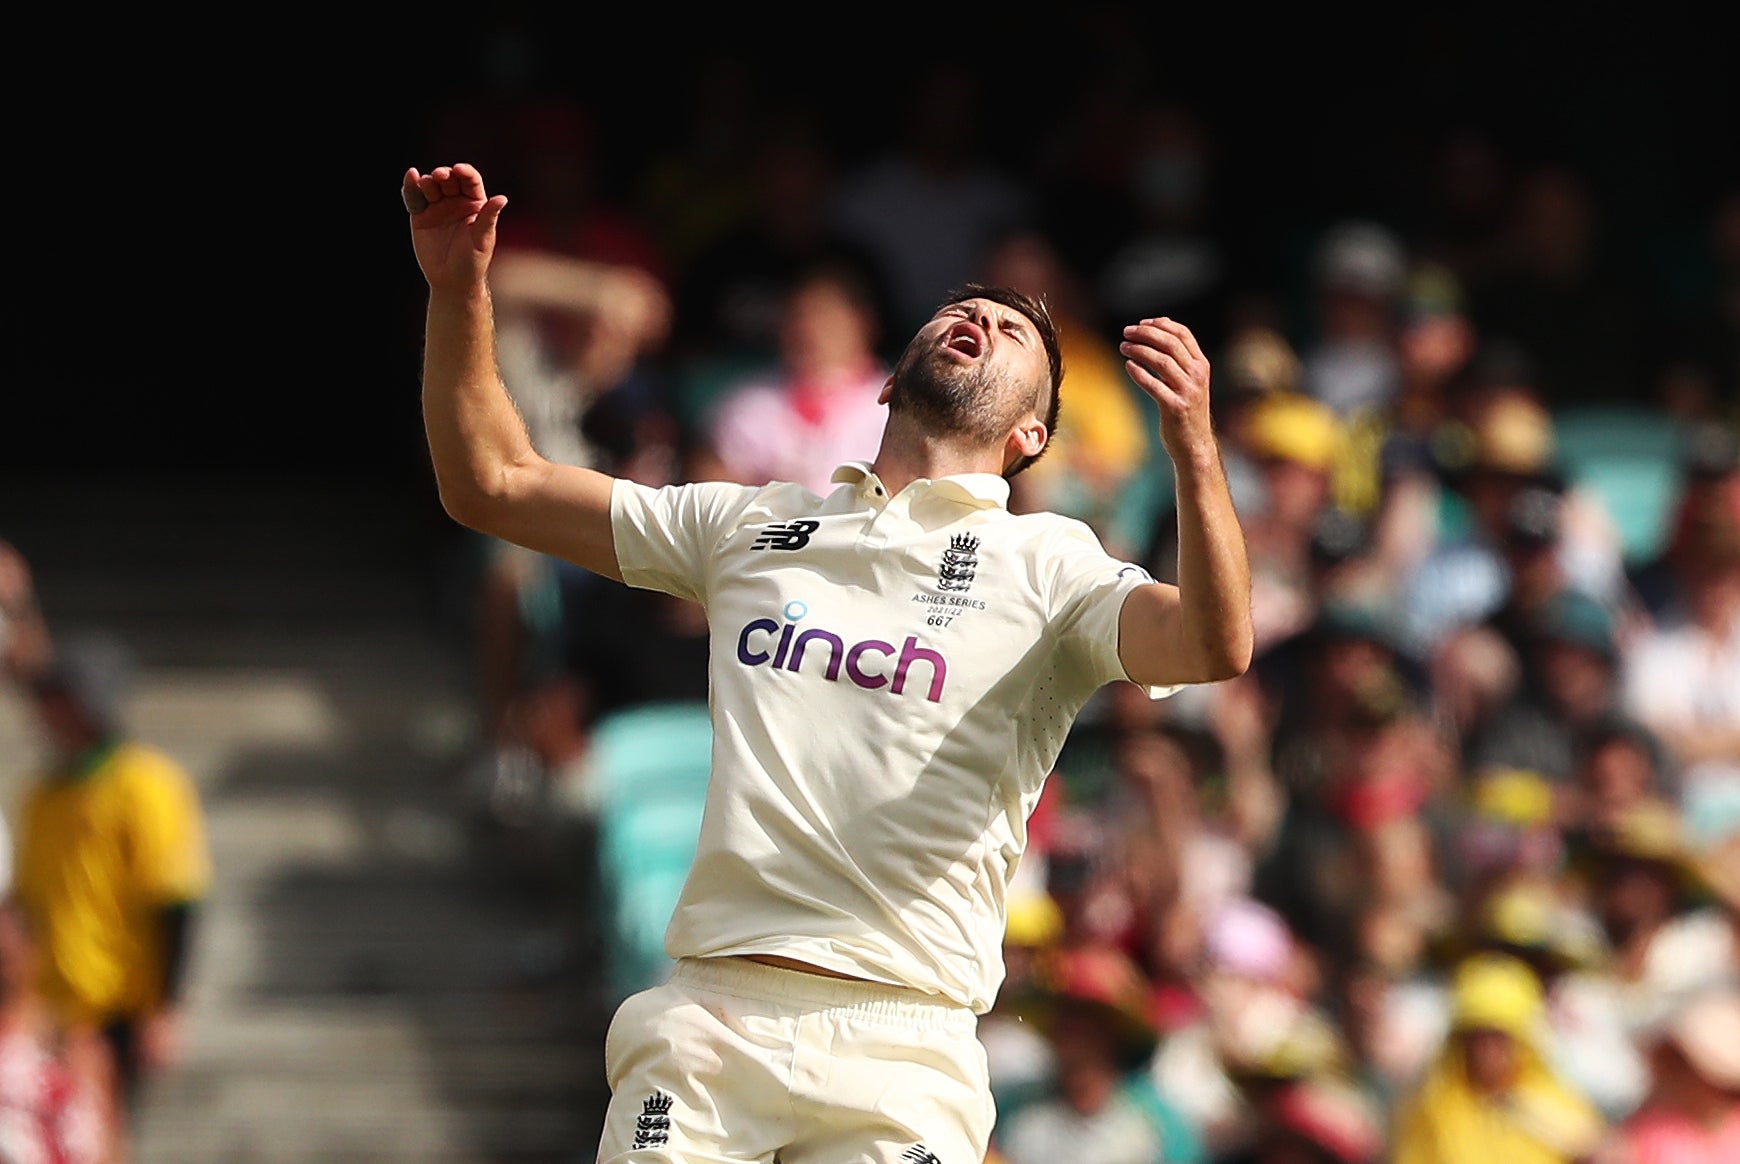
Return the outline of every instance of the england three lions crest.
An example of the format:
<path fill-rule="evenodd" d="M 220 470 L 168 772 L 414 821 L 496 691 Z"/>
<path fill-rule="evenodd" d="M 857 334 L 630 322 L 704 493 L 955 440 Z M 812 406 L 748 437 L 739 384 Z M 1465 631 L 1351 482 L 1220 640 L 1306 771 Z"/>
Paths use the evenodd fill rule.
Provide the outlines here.
<path fill-rule="evenodd" d="M 970 588 L 975 577 L 978 564 L 977 550 L 980 544 L 979 539 L 969 534 L 958 534 L 951 537 L 949 547 L 944 553 L 938 569 L 938 588 L 943 591 L 964 592 Z"/>

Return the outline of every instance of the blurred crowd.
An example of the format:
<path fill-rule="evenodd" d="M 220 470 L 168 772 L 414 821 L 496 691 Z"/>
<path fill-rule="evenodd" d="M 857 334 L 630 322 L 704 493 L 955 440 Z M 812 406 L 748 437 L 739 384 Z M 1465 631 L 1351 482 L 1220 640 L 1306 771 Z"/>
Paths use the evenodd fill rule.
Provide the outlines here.
<path fill-rule="evenodd" d="M 1175 577 L 1171 479 L 1151 404 L 1127 382 L 1114 346 L 1122 324 L 1164 314 L 1192 326 L 1213 360 L 1216 421 L 1253 561 L 1257 659 L 1248 675 L 1151 704 L 1130 685 L 1105 689 L 1076 726 L 1040 805 L 1010 904 L 1007 986 L 982 1028 L 1000 1109 L 995 1151 L 1006 1164 L 1250 1162 L 1734 1161 L 1740 1156 L 1740 189 L 1695 209 L 1699 230 L 1657 265 L 1626 261 L 1659 246 L 1612 231 L 1596 183 L 1570 163 L 1514 155 L 1475 129 L 1446 133 L 1405 217 L 1328 216 L 1292 254 L 1252 261 L 1247 226 L 1216 213 L 1216 167 L 1234 146 L 1186 103 L 1107 88 L 1086 94 L 1056 137 L 1017 163 L 989 152 L 979 78 L 944 66 L 913 85 L 898 140 L 866 157 L 849 152 L 799 103 L 766 100 L 745 72 L 722 61 L 700 77 L 693 112 L 632 175 L 612 169 L 599 112 L 565 100 L 472 103 L 438 126 L 431 157 L 473 160 L 509 199 L 494 276 L 504 378 L 544 455 L 648 482 L 796 480 L 823 491 L 841 461 L 873 458 L 882 423 L 876 393 L 910 332 L 951 286 L 978 279 L 1044 296 L 1061 327 L 1066 373 L 1055 451 L 1015 482 L 1013 509 L 1054 509 L 1090 523 L 1114 554 Z M 690 603 L 620 588 L 517 548 L 478 540 L 457 573 L 476 670 L 478 749 L 469 787 L 508 860 L 572 873 L 572 860 L 532 842 L 594 811 L 584 766 L 591 727 L 625 706 L 706 699 L 704 618 Z"/>
<path fill-rule="evenodd" d="M 52 628 L 38 601 L 31 565 L 15 546 L 0 540 L 0 682 L 30 710 L 41 745 L 21 795 L 0 821 L 0 1164 L 124 1164 L 133 1157 L 134 1128 L 146 1085 L 179 1060 L 183 1038 L 182 1006 L 194 920 L 210 879 L 200 797 L 189 775 L 176 760 L 138 735 L 128 713 L 137 661 L 124 642 L 109 634 Z"/>

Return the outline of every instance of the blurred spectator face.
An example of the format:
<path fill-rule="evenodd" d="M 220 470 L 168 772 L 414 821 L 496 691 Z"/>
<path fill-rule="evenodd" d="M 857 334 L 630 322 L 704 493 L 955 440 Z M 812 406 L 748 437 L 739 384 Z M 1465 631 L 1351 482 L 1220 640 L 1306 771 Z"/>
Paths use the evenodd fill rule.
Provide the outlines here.
<path fill-rule="evenodd" d="M 1504 203 L 1508 185 L 1505 161 L 1492 141 L 1477 131 L 1466 129 L 1453 133 L 1439 148 L 1434 167 L 1434 193 L 1442 211 L 1452 222 L 1476 222 L 1491 218 Z"/>
<path fill-rule="evenodd" d="M 35 689 L 35 704 L 39 720 L 51 749 L 63 756 L 75 755 L 95 742 L 98 732 L 75 698 L 67 691 L 52 683 L 43 683 Z"/>
<path fill-rule="evenodd" d="M 1548 699 L 1561 716 L 1573 722 L 1594 718 L 1611 706 L 1615 690 L 1616 676 L 1613 661 L 1603 653 L 1582 644 L 1559 640 L 1550 640 L 1539 645 L 1538 656 L 1541 677 Z"/>
<path fill-rule="evenodd" d="M 1467 729 L 1505 701 L 1515 690 L 1520 678 L 1520 667 L 1515 653 L 1500 635 L 1489 628 L 1474 626 L 1453 633 L 1445 639 L 1432 661 L 1433 691 L 1443 714 L 1458 728 Z"/>
<path fill-rule="evenodd" d="M 786 363 L 800 375 L 851 366 L 869 358 L 874 342 L 874 324 L 870 311 L 838 280 L 828 277 L 809 280 L 794 292 L 781 325 L 781 349 Z"/>
<path fill-rule="evenodd" d="M 986 259 L 986 281 L 992 284 L 1012 287 L 1036 298 L 1053 299 L 1057 289 L 1063 281 L 1058 257 L 1046 240 L 1035 232 L 1019 232 L 1003 239 Z"/>
<path fill-rule="evenodd" d="M 1464 316 L 1453 311 L 1425 316 L 1409 324 L 1401 335 L 1398 348 L 1405 383 L 1419 387 L 1441 384 L 1461 368 L 1473 354 L 1475 337 L 1471 326 Z"/>
<path fill-rule="evenodd" d="M 1657 782 L 1654 759 L 1639 741 L 1626 737 L 1614 737 L 1599 744 L 1590 750 L 1577 772 L 1577 782 L 1589 799 L 1591 810 L 1598 819 L 1612 816 L 1652 796 Z"/>
<path fill-rule="evenodd" d="M 1653 1103 L 1703 1121 L 1718 1122 L 1740 1108 L 1740 995 L 1731 986 L 1700 994 L 1680 1007 L 1648 1047 L 1654 1085 Z"/>
<path fill-rule="evenodd" d="M 1316 670 L 1321 693 L 1329 703 L 1347 712 L 1368 693 L 1379 689 L 1393 680 L 1394 654 L 1385 644 L 1357 636 L 1334 637 L 1324 642 L 1317 656 Z"/>
<path fill-rule="evenodd" d="M 1341 426 L 1333 411 L 1319 401 L 1297 394 L 1274 393 L 1264 396 L 1242 413 L 1236 439 L 1261 467 L 1266 495 L 1265 521 L 1307 543 L 1329 499 L 1332 477 L 1342 440 Z"/>
<path fill-rule="evenodd" d="M 1326 335 L 1336 340 L 1388 340 L 1394 321 L 1394 309 L 1406 277 L 1406 253 L 1399 239 L 1386 229 L 1374 223 L 1354 221 L 1337 226 L 1323 239 L 1317 257 L 1318 308 Z"/>
<path fill-rule="evenodd" d="M 1507 561 L 1520 587 L 1526 588 L 1543 580 L 1542 575 L 1557 575 L 1557 551 L 1560 538 L 1562 499 L 1553 491 L 1537 485 L 1518 490 L 1506 512 L 1504 549 Z"/>
<path fill-rule="evenodd" d="M 1720 628 L 1740 605 L 1740 511 L 1740 494 L 1731 489 L 1727 498 L 1718 497 L 1695 519 L 1690 532 L 1684 572 L 1688 605 L 1693 618 L 1700 626 Z"/>
<path fill-rule="evenodd" d="M 1321 308 L 1324 328 L 1327 334 L 1340 338 L 1367 338 L 1380 339 L 1388 335 L 1392 320 L 1391 306 L 1387 299 L 1354 291 L 1330 290 L 1323 295 Z"/>
<path fill-rule="evenodd" d="M 1679 889 L 1671 867 L 1655 861 L 1618 855 L 1604 859 L 1596 896 L 1596 909 L 1602 924 L 1612 938 L 1622 941 L 1633 933 L 1654 928 L 1672 916 L 1679 896 Z"/>
<path fill-rule="evenodd" d="M 1474 1028 L 1466 1030 L 1460 1035 L 1463 1064 L 1470 1085 L 1477 1090 L 1490 1095 L 1503 1093 L 1515 1085 L 1522 1067 L 1522 1053 L 1517 1041 L 1508 1033 L 1494 1029 Z"/>
<path fill-rule="evenodd" d="M 1201 207 L 1206 192 L 1208 165 L 1206 138 L 1199 122 L 1187 108 L 1173 103 L 1160 103 L 1147 108 L 1136 118 L 1136 157 L 1129 173 L 1134 200 L 1155 223 L 1189 224 Z"/>
<path fill-rule="evenodd" d="M 1300 461 L 1281 457 L 1264 457 L 1260 463 L 1267 490 L 1270 516 L 1282 527 L 1302 531 L 1311 531 L 1326 506 L 1330 495 L 1331 477 L 1328 471 Z"/>
<path fill-rule="evenodd" d="M 1586 260 L 1595 224 L 1595 207 L 1578 176 L 1566 170 L 1548 167 L 1527 176 L 1522 183 L 1515 201 L 1514 243 L 1526 263 L 1538 273 L 1551 277 L 1572 277 L 1580 273 Z"/>
<path fill-rule="evenodd" d="M 1520 387 L 1497 387 L 1489 390 L 1478 400 L 1469 419 L 1475 445 L 1474 462 L 1465 475 L 1463 489 L 1477 525 L 1494 539 L 1502 542 L 1507 533 L 1516 499 L 1551 464 L 1556 442 L 1551 415 L 1528 389 Z"/>
<path fill-rule="evenodd" d="M 1115 1031 L 1097 1007 L 1066 1000 L 1058 1004 L 1058 1014 L 1051 1032 L 1052 1045 L 1059 1071 L 1065 1075 L 1078 1072 L 1103 1070 L 1116 1065 L 1118 1039 Z"/>

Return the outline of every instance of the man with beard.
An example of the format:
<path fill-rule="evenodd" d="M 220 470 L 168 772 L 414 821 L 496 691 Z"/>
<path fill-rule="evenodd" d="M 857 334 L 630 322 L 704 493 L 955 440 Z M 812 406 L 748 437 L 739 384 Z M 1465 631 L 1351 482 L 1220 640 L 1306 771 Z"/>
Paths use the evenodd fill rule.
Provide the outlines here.
<path fill-rule="evenodd" d="M 952 296 L 914 336 L 882 392 L 889 413 L 874 462 L 842 466 L 825 498 L 794 484 L 697 483 L 658 489 L 538 458 L 496 374 L 486 273 L 505 197 L 487 195 L 477 170 L 464 165 L 407 172 L 402 189 L 417 259 L 430 286 L 422 396 L 426 429 L 443 506 L 459 522 L 630 584 L 700 602 L 708 610 L 714 747 L 710 791 L 695 860 L 665 935 L 672 977 L 620 1005 L 604 1047 L 612 1095 L 598 1160 L 959 1163 L 984 1159 L 994 1113 L 976 1022 L 1001 985 L 1005 893 L 1026 841 L 1026 823 L 1074 717 L 1099 687 L 1118 680 L 1166 690 L 1241 674 L 1252 652 L 1248 566 L 1210 422 L 1208 363 L 1187 327 L 1151 319 L 1125 329 L 1126 370 L 1160 404 L 1162 438 L 1176 465 L 1180 519 L 1178 586 L 1164 585 L 1106 554 L 1086 525 L 1049 514 L 1010 514 L 1007 479 L 1042 455 L 1057 419 L 1061 358 L 1045 307 L 1007 289 L 970 287 Z"/>

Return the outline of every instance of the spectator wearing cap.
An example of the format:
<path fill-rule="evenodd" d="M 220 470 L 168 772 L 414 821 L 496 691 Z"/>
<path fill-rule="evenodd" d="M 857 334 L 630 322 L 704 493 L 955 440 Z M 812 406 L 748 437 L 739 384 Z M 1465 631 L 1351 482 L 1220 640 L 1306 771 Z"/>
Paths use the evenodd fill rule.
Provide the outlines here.
<path fill-rule="evenodd" d="M 1394 1159 L 1396 1164 L 1562 1164 L 1584 1159 L 1599 1146 L 1605 1128 L 1598 1111 L 1551 1069 L 1540 1048 L 1544 1011 L 1541 987 L 1533 972 L 1522 962 L 1501 954 L 1480 954 L 1459 964 L 1453 978 L 1450 1033 L 1426 1078 L 1399 1110 Z"/>
<path fill-rule="evenodd" d="M 1233 434 L 1223 448 L 1229 483 L 1240 514 L 1258 512 L 1266 495 L 1258 465 L 1236 434 L 1243 433 L 1249 414 L 1269 397 L 1289 398 L 1299 393 L 1301 365 L 1295 349 L 1281 333 L 1267 326 L 1250 325 L 1232 335 L 1217 369 L 1215 422 L 1223 433 Z"/>
<path fill-rule="evenodd" d="M 1233 440 L 1258 466 L 1264 491 L 1258 512 L 1246 516 L 1245 525 L 1252 570 L 1252 603 L 1257 652 L 1306 627 L 1315 615 L 1312 548 L 1319 521 L 1331 502 L 1333 478 L 1342 439 L 1341 425 L 1331 410 L 1321 403 L 1300 394 L 1274 394 L 1250 405 Z"/>
<path fill-rule="evenodd" d="M 129 652 L 110 639 L 92 638 L 60 643 L 51 666 L 33 685 L 36 711 L 53 758 L 28 790 L 20 812 L 17 894 L 43 950 L 42 991 L 57 1020 L 71 1028 L 98 1028 L 113 1048 L 118 1088 L 117 1109 L 129 1110 L 146 1075 L 173 1062 L 180 1042 L 180 1009 L 193 917 L 211 879 L 197 792 L 185 770 L 173 758 L 133 736 L 124 721 L 123 708 L 132 670 Z"/>
<path fill-rule="evenodd" d="M 1469 374 L 1474 384 L 1491 377 L 1500 387 L 1482 388 L 1468 406 L 1468 419 L 1443 426 L 1437 437 L 1437 456 L 1452 499 L 1460 503 L 1466 515 L 1463 528 L 1440 538 L 1403 582 L 1409 636 L 1417 650 L 1427 653 L 1441 637 L 1458 626 L 1486 619 L 1502 604 L 1509 584 L 1501 548 L 1516 496 L 1527 487 L 1558 487 L 1552 418 L 1529 389 L 1515 385 L 1523 376 L 1501 366 Z"/>
<path fill-rule="evenodd" d="M 1522 626 L 1525 645 L 1521 658 L 1526 681 L 1520 697 L 1471 738 L 1465 759 L 1471 768 L 1516 767 L 1541 772 L 1556 784 L 1565 785 L 1572 777 L 1573 745 L 1579 733 L 1619 710 L 1621 646 L 1615 617 L 1601 602 L 1572 588 L 1556 594 Z"/>
<path fill-rule="evenodd" d="M 1193 983 L 1201 1011 L 1196 1019 L 1168 1033 L 1149 1067 L 1155 1088 L 1193 1123 L 1214 1158 L 1251 1146 L 1258 1133 L 1263 1099 L 1288 1083 L 1322 1070 L 1345 1069 L 1352 1059 L 1341 1032 L 1313 1000 L 1312 959 L 1278 912 L 1251 898 L 1231 898 L 1204 920 L 1201 962 Z"/>
<path fill-rule="evenodd" d="M 1627 1164 L 1723 1164 L 1740 1159 L 1740 992 L 1730 986 L 1696 996 L 1678 1008 L 1647 1040 L 1653 1086 L 1643 1105 L 1621 1125 L 1617 1139 Z"/>
<path fill-rule="evenodd" d="M 1112 946 L 1089 946 L 1057 950 L 1030 995 L 1019 1004 L 1050 1041 L 1056 1064 L 1055 1094 L 1027 1104 L 1006 1121 L 997 1138 L 1000 1153 L 1009 1164 L 1052 1164 L 1061 1159 L 1080 1158 L 1106 1164 L 1169 1164 L 1204 1160 L 1201 1143 L 1181 1114 L 1155 1092 L 1141 1068 L 1152 1054 L 1158 1038 L 1148 985 L 1133 961 Z"/>
<path fill-rule="evenodd" d="M 1595 833 L 1572 857 L 1588 889 L 1589 906 L 1604 932 L 1610 951 L 1608 978 L 1618 1007 L 1632 1031 L 1643 1031 L 1693 992 L 1740 977 L 1735 902 L 1711 868 L 1708 854 L 1688 841 L 1678 812 L 1669 802 L 1650 801 L 1635 806 Z"/>
<path fill-rule="evenodd" d="M 1526 651 L 1531 626 L 1552 600 L 1571 586 L 1559 555 L 1562 530 L 1563 493 L 1557 488 L 1544 484 L 1532 484 L 1521 489 L 1508 504 L 1500 534 L 1499 547 L 1509 581 L 1502 602 L 1486 619 L 1520 654 Z"/>
<path fill-rule="evenodd" d="M 1343 425 L 1330 407 L 1291 387 L 1297 382 L 1296 357 L 1277 333 L 1256 329 L 1242 334 L 1227 357 L 1230 406 L 1223 411 L 1217 396 L 1216 419 L 1230 485 L 1244 528 L 1251 563 L 1256 650 L 1302 629 L 1314 613 L 1313 541 L 1324 513 L 1330 509 L 1344 440 Z M 1123 502 L 1119 526 L 1128 526 L 1137 515 L 1151 514 L 1144 563 L 1157 578 L 1175 581 L 1177 564 L 1176 515 L 1171 503 L 1171 465 L 1162 457 L 1149 463 L 1164 476 L 1165 484 L 1157 489 L 1151 473 L 1135 478 Z"/>
<path fill-rule="evenodd" d="M 1351 954 L 1357 915 L 1376 898 L 1412 912 L 1432 896 L 1433 861 L 1421 811 L 1449 780 L 1450 758 L 1417 696 L 1413 669 L 1397 650 L 1393 613 L 1385 607 L 1338 599 L 1327 603 L 1307 634 L 1258 663 L 1259 673 L 1279 692 L 1279 710 L 1271 750 L 1274 778 L 1285 799 L 1278 830 L 1257 864 L 1257 893 L 1282 911 L 1304 939 L 1338 957 Z"/>
<path fill-rule="evenodd" d="M 1479 953 L 1501 953 L 1525 963 L 1540 981 L 1545 1003 L 1541 1048 L 1555 1071 L 1592 1102 L 1609 1121 L 1630 1113 L 1642 1096 L 1646 1080 L 1645 1065 L 1635 1045 L 1632 1031 L 1611 987 L 1604 936 L 1593 917 L 1541 875 L 1532 875 L 1514 880 L 1491 893 L 1476 907 L 1464 941 L 1463 956 Z"/>
<path fill-rule="evenodd" d="M 1567 791 L 1568 806 L 1563 823 L 1569 836 L 1578 837 L 1613 828 L 1626 814 L 1654 802 L 1672 799 L 1664 745 L 1643 723 L 1618 712 L 1597 718 L 1576 734 L 1573 740 L 1573 784 Z"/>
<path fill-rule="evenodd" d="M 1049 1093 L 1055 1081 L 1056 1065 L 1049 1041 L 1034 1023 L 1028 1023 L 1020 1005 L 1036 987 L 1036 975 L 1063 935 L 1063 916 L 1058 904 L 1040 887 L 1018 887 L 1012 884 L 1003 947 L 1006 975 L 993 1009 L 980 1017 L 977 1034 L 985 1050 L 992 1094 L 1001 1120 L 1006 1120 L 1028 1103 Z"/>
<path fill-rule="evenodd" d="M 1682 428 L 1679 495 L 1672 512 L 1663 547 L 1655 559 L 1637 567 L 1633 576 L 1639 597 L 1652 619 L 1660 620 L 1683 616 L 1685 601 L 1683 578 L 1688 569 L 1695 570 L 1700 548 L 1697 544 L 1701 524 L 1725 508 L 1731 513 L 1740 511 L 1740 430 L 1722 418 L 1689 423 Z"/>
<path fill-rule="evenodd" d="M 1407 276 L 1407 255 L 1399 238 L 1384 225 L 1367 221 L 1348 221 L 1331 228 L 1320 241 L 1313 270 L 1312 305 L 1320 337 L 1304 351 L 1302 384 L 1306 393 L 1330 407 L 1339 417 L 1346 419 L 1365 409 L 1387 409 L 1399 386 L 1399 363 L 1396 352 L 1397 312 Z"/>
<path fill-rule="evenodd" d="M 1678 601 L 1653 624 L 1642 629 L 1623 663 L 1623 699 L 1626 709 L 1658 734 L 1682 768 L 1683 795 L 1700 809 L 1698 819 L 1711 821 L 1710 832 L 1740 834 L 1740 476 L 1725 490 L 1711 490 L 1683 518 L 1671 556 Z"/>

